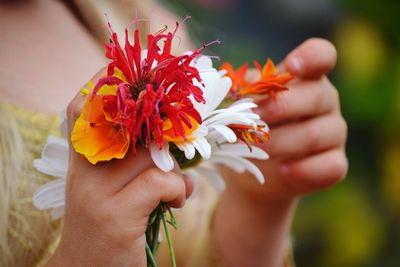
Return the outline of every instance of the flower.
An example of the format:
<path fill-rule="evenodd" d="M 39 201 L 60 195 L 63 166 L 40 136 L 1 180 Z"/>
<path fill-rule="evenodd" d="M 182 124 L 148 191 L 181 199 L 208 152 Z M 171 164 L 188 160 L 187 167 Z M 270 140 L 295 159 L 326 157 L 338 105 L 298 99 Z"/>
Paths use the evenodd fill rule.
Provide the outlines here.
<path fill-rule="evenodd" d="M 33 161 L 34 167 L 41 172 L 51 176 L 57 177 L 56 179 L 41 186 L 33 195 L 33 202 L 34 206 L 41 210 L 52 209 L 51 215 L 54 220 L 62 217 L 64 213 L 65 201 L 65 197 L 66 179 L 68 167 L 68 143 L 66 139 L 53 136 L 49 136 L 40 158 Z"/>
<path fill-rule="evenodd" d="M 183 142 L 192 141 L 191 135 L 201 123 L 201 117 L 191 102 L 205 102 L 201 90 L 198 85 L 203 82 L 197 69 L 190 63 L 204 50 L 205 46 L 191 53 L 175 56 L 171 54 L 171 43 L 179 26 L 178 22 L 174 32 L 166 32 L 166 28 L 154 34 L 148 34 L 147 39 L 148 43 L 147 51 L 142 51 L 139 40 L 139 31 L 135 29 L 133 45 L 128 39 L 128 30 L 125 31 L 125 46 L 123 50 L 120 46 L 117 35 L 108 23 L 111 34 L 111 43 L 106 45 L 106 57 L 111 60 L 107 69 L 107 75 L 99 80 L 89 95 L 82 113 L 78 119 L 71 134 L 71 141 L 76 151 L 84 156 L 93 164 L 115 158 L 123 158 L 130 146 L 135 153 L 136 145 L 150 146 L 153 159 L 157 159 L 158 166 L 165 171 L 172 170 L 173 162 L 164 160 L 164 151 L 168 146 L 169 141 Z M 163 49 L 159 45 L 160 41 L 164 42 Z M 156 147 L 160 152 L 155 156 Z"/>
<path fill-rule="evenodd" d="M 218 164 L 224 165 L 239 173 L 246 171 L 250 172 L 261 184 L 265 182 L 264 176 L 255 164 L 248 160 L 249 159 L 267 160 L 269 157 L 267 153 L 258 147 L 252 146 L 250 150 L 246 144 L 225 144 L 213 145 L 212 154 L 209 160 L 203 161 L 198 165 L 191 168 L 184 169 L 183 172 L 184 173 L 195 179 L 206 179 L 215 188 L 220 191 L 225 190 L 225 183 L 223 179 L 216 170 Z"/>
<path fill-rule="evenodd" d="M 233 82 L 230 94 L 232 99 L 236 99 L 243 96 L 250 95 L 269 95 L 273 98 L 275 98 L 277 92 L 283 91 L 287 91 L 286 83 L 293 79 L 293 77 L 290 73 L 278 74 L 277 75 L 275 66 L 271 59 L 268 59 L 263 67 L 256 61 L 253 62 L 260 74 L 260 79 L 255 82 L 249 82 L 245 80 L 245 76 L 247 72 L 248 68 L 248 64 L 244 64 L 235 71 L 231 64 L 226 62 L 222 64 L 220 69 L 226 71 L 226 75 L 231 78 Z"/>

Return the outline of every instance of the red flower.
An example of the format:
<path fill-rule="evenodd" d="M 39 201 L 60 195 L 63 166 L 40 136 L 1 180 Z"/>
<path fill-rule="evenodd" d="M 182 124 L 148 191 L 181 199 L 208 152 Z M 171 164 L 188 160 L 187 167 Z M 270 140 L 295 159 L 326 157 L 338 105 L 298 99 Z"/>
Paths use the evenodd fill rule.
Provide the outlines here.
<path fill-rule="evenodd" d="M 142 50 L 139 39 L 139 31 L 134 29 L 134 41 L 132 45 L 128 39 L 128 30 L 125 30 L 125 45 L 124 50 L 120 45 L 117 34 L 112 29 L 110 25 L 111 37 L 110 44 L 106 44 L 106 57 L 111 60 L 107 69 L 107 76 L 99 80 L 94 89 L 92 99 L 105 86 L 115 86 L 117 90 L 116 96 L 103 96 L 105 109 L 108 114 L 114 114 L 113 120 L 115 124 L 127 129 L 130 134 L 131 143 L 134 148 L 137 143 L 148 144 L 153 138 L 160 147 L 164 144 L 163 133 L 163 123 L 167 118 L 171 122 L 175 136 L 185 138 L 185 129 L 192 127 L 191 117 L 201 124 L 201 118 L 188 97 L 192 96 L 198 102 L 205 102 L 201 89 L 193 84 L 193 79 L 202 83 L 198 70 L 189 64 L 201 53 L 205 46 L 189 54 L 175 56 L 171 54 L 171 44 L 179 24 L 177 23 L 175 32 L 166 32 L 167 28 L 147 36 L 147 55 L 143 56 Z M 163 49 L 159 44 L 163 40 Z M 120 71 L 122 75 L 115 74 Z"/>

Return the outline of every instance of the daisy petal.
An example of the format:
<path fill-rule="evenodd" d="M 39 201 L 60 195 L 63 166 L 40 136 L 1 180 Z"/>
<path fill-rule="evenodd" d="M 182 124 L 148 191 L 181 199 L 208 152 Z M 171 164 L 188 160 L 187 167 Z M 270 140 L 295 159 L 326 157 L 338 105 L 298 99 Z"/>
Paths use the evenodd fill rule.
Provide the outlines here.
<path fill-rule="evenodd" d="M 199 57 L 195 59 L 194 64 L 195 62 L 194 67 L 196 67 L 199 71 L 204 70 L 212 69 L 212 62 L 211 58 L 210 58 L 206 56 L 199 56 Z"/>
<path fill-rule="evenodd" d="M 45 174 L 57 177 L 66 177 L 68 166 L 69 157 L 68 152 L 68 142 L 64 139 L 59 138 L 54 136 L 49 136 L 47 143 L 42 152 L 41 159 L 37 159 L 33 161 L 34 167 L 41 172 L 45 173 Z"/>
<path fill-rule="evenodd" d="M 65 206 L 59 206 L 61 207 L 54 208 L 51 213 L 51 216 L 52 220 L 56 220 L 59 219 L 64 216 L 65 210 Z"/>
<path fill-rule="evenodd" d="M 205 138 L 201 137 L 202 138 L 195 138 L 197 139 L 191 142 L 200 154 L 203 159 L 206 160 L 210 158 L 211 154 L 211 146 Z"/>
<path fill-rule="evenodd" d="M 195 155 L 195 147 L 190 143 L 175 143 L 180 150 L 184 152 L 186 158 L 190 160 L 191 158 L 192 160 Z"/>
<path fill-rule="evenodd" d="M 169 144 L 165 143 L 162 148 L 163 149 L 159 149 L 158 145 L 154 143 L 151 143 L 150 146 L 151 157 L 154 162 L 158 168 L 165 172 L 168 172 L 172 170 L 174 166 L 174 162 L 169 152 Z"/>
<path fill-rule="evenodd" d="M 251 146 L 251 152 L 249 149 L 247 145 L 245 144 L 224 144 L 219 146 L 219 150 L 215 150 L 212 154 L 223 156 L 227 155 L 250 158 L 262 160 L 265 160 L 269 158 L 269 155 L 264 151 L 258 147 L 254 146 Z"/>
<path fill-rule="evenodd" d="M 223 164 L 229 167 L 239 173 L 241 173 L 245 171 L 246 170 L 253 174 L 258 181 L 262 184 L 265 182 L 264 176 L 260 170 L 253 163 L 246 159 L 238 157 L 224 155 L 224 156 L 213 155 L 213 159 L 212 157 L 213 162 Z"/>
<path fill-rule="evenodd" d="M 212 169 L 205 168 L 198 166 L 199 167 L 195 167 L 195 170 L 204 178 L 208 180 L 213 187 L 219 191 L 224 191 L 226 187 L 225 181 L 223 179 L 215 170 L 210 170 Z"/>
<path fill-rule="evenodd" d="M 49 182 L 42 186 L 34 193 L 33 198 L 33 204 L 40 210 L 64 206 L 65 204 L 66 179 L 60 178 Z"/>
<path fill-rule="evenodd" d="M 235 133 L 228 127 L 223 125 L 214 125 L 209 128 L 211 128 L 215 129 L 227 142 L 232 143 L 236 142 L 237 141 L 237 137 Z"/>

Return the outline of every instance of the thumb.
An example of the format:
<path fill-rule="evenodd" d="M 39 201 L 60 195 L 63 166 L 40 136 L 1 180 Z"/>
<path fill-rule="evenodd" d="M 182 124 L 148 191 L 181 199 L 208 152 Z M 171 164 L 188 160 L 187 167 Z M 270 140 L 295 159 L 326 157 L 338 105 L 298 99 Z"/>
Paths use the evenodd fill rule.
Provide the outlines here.
<path fill-rule="evenodd" d="M 284 65 L 287 71 L 298 77 L 307 79 L 314 78 L 319 78 L 324 75 L 330 72 L 336 64 L 337 54 L 336 50 L 332 43 L 324 39 L 318 38 L 311 38 L 302 43 L 301 45 L 296 48 L 286 57 L 284 61 Z"/>

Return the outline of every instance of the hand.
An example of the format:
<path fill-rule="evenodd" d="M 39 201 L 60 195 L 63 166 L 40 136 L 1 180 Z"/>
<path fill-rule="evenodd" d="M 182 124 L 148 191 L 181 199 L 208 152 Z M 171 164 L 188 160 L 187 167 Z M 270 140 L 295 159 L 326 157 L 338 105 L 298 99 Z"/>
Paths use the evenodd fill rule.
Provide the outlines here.
<path fill-rule="evenodd" d="M 166 202 L 172 207 L 178 208 L 183 206 L 186 198 L 192 192 L 192 185 L 188 179 L 178 174 L 179 170 L 175 169 L 174 172 L 165 173 L 156 168 L 150 157 L 148 149 L 138 149 L 136 156 L 129 151 L 124 159 L 105 162 L 93 165 L 72 149 L 70 149 L 70 163 L 67 181 L 65 221 L 61 242 L 55 254 L 47 266 L 146 266 L 145 241 L 145 232 L 150 214 L 160 202 Z M 68 106 L 68 126 L 71 130 L 76 119 L 80 114 L 86 97 L 78 94 Z"/>
<path fill-rule="evenodd" d="M 250 179 L 240 179 L 241 186 L 247 189 L 253 196 L 266 197 L 273 200 L 284 200 L 308 193 L 325 189 L 339 181 L 345 176 L 348 164 L 345 154 L 345 145 L 347 133 L 347 126 L 341 114 L 338 93 L 336 89 L 329 81 L 325 75 L 334 67 L 336 60 L 336 51 L 332 44 L 325 40 L 315 38 L 306 41 L 287 56 L 283 64 L 279 66 L 280 71 L 288 71 L 295 75 L 295 79 L 288 84 L 289 90 L 279 95 L 276 100 L 268 99 L 259 102 L 259 110 L 263 119 L 268 123 L 271 129 L 270 133 L 271 139 L 261 147 L 270 155 L 270 159 L 266 161 L 258 161 L 257 164 L 265 176 L 266 182 L 262 187 Z"/>
<path fill-rule="evenodd" d="M 240 176 L 230 171 L 226 171 L 227 188 L 222 195 L 214 217 L 214 242 L 220 259 L 227 266 L 281 266 L 288 250 L 287 241 L 298 196 L 327 188 L 344 178 L 347 168 L 347 160 L 345 154 L 345 145 L 347 133 L 347 126 L 340 112 L 338 92 L 325 76 L 333 67 L 336 61 L 336 51 L 332 44 L 322 39 L 310 39 L 291 52 L 280 67 L 281 71 L 288 70 L 297 77 L 289 84 L 289 91 L 279 95 L 276 101 L 269 99 L 258 102 L 261 116 L 271 127 L 271 140 L 262 146 L 270 155 L 270 160 L 256 162 L 266 179 L 265 184 L 261 185 L 249 174 Z"/>

